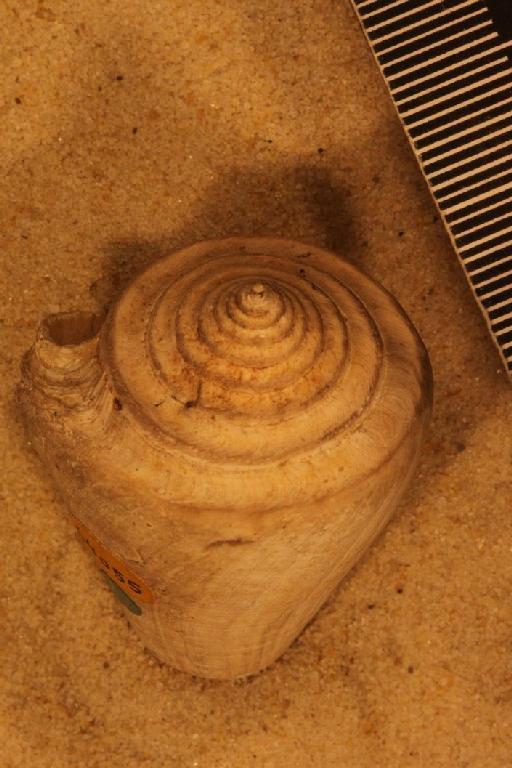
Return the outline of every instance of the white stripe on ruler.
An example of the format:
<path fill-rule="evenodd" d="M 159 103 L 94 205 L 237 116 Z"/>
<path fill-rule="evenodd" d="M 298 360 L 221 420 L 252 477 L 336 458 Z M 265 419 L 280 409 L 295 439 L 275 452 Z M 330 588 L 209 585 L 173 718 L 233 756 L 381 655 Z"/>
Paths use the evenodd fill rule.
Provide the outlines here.
<path fill-rule="evenodd" d="M 431 0 L 420 8 L 415 8 L 404 13 L 395 16 L 372 26 L 367 27 L 368 33 L 373 32 L 392 23 L 399 21 L 417 13 L 427 9 L 430 7 L 439 6 L 440 0 Z M 481 0 L 471 0 L 472 4 L 481 2 Z M 456 10 L 461 6 L 457 6 L 452 10 Z M 464 6 L 464 3 L 460 4 Z"/>
<path fill-rule="evenodd" d="M 470 135 L 475 132 L 486 126 L 490 126 L 507 118 L 512 118 L 512 112 L 504 112 L 504 113 L 496 117 L 484 120 L 479 124 L 439 140 L 433 142 L 422 147 L 421 152 L 422 153 L 435 149 L 455 140 L 461 139 L 465 136 Z M 500 106 L 506 106 L 512 103 L 512 98 L 500 102 Z M 424 134 L 417 139 L 423 139 L 426 134 Z"/>
<path fill-rule="evenodd" d="M 430 115 L 407 125 L 408 130 L 430 122 L 434 119 L 450 114 L 458 110 L 471 105 L 477 103 L 483 99 L 497 94 L 506 91 L 510 92 L 511 89 L 510 82 L 488 91 L 484 98 L 481 94 L 477 96 L 457 103 L 448 108 L 436 111 L 435 115 Z M 475 112 L 470 115 L 466 115 L 463 119 L 467 119 L 479 113 Z M 450 127 L 453 123 L 447 124 L 441 127 Z M 485 109 L 492 109 L 492 106 Z M 434 130 L 439 130 L 439 127 Z M 422 135 L 428 135 L 428 133 Z"/>
<path fill-rule="evenodd" d="M 476 248 L 481 244 L 488 242 L 496 238 L 497 236 L 512 233 L 512 226 L 508 226 L 498 231 L 488 235 L 465 246 L 457 247 L 462 256 L 465 250 Z M 459 237 L 468 234 L 471 232 L 475 232 L 488 226 L 490 223 L 485 223 L 474 228 L 465 233 L 456 236 Z M 493 220 L 493 223 L 509 218 L 510 218 L 510 214 L 505 214 Z"/>
<path fill-rule="evenodd" d="M 431 7 L 438 6 L 440 5 L 441 0 L 432 0 L 420 8 L 415 8 L 403 14 L 395 16 L 391 18 L 367 28 L 368 33 L 377 31 L 379 29 L 401 20 L 416 14 Z M 469 0 L 469 2 L 464 2 L 452 7 L 448 10 L 443 10 L 439 15 L 446 15 L 471 6 L 477 4 L 481 4 L 481 0 Z M 416 25 L 427 23 L 438 16 L 438 15 L 432 15 L 418 23 Z M 402 29 L 409 29 L 414 27 L 415 25 L 410 25 L 409 27 L 405 27 Z M 383 40 L 386 39 L 386 36 L 379 39 Z"/>
<path fill-rule="evenodd" d="M 486 250 L 480 251 L 476 254 L 468 258 L 464 259 L 464 263 L 469 266 L 476 260 L 491 254 L 496 251 L 496 246 L 491 247 Z M 512 239 L 506 241 L 499 246 L 500 248 L 504 248 L 512 245 Z M 476 274 L 480 269 L 475 271 Z M 505 259 L 511 257 L 504 257 Z"/>
<path fill-rule="evenodd" d="M 357 7 L 360 14 L 363 19 L 369 18 L 374 15 L 387 11 L 400 6 L 409 1 L 410 0 L 395 0 L 386 4 L 384 8 L 379 8 L 374 10 L 367 14 L 361 13 L 361 9 L 365 6 L 372 5 L 374 2 L 374 0 L 365 0 L 364 2 L 360 3 Z M 418 10 L 422 10 L 426 4 L 426 0 L 423 0 L 423 4 L 418 6 Z"/>
<path fill-rule="evenodd" d="M 510 199 L 504 199 L 494 203 L 484 208 L 482 208 L 465 217 L 459 219 L 455 222 L 452 222 L 452 225 L 456 224 L 457 227 L 470 219 L 493 211 L 509 203 L 510 203 L 510 210 L 512 213 L 512 190 Z M 461 230 L 458 234 L 458 236 L 463 236 L 466 232 L 465 230 Z M 492 219 L 485 223 L 487 225 L 493 223 L 494 219 Z M 486 197 L 487 196 L 483 196 L 481 201 L 485 201 Z"/>
<path fill-rule="evenodd" d="M 477 286 L 479 290 L 485 288 L 485 286 L 493 282 L 497 279 L 504 277 L 512 276 L 512 269 L 509 270 L 502 273 L 498 276 L 494 276 L 485 281 L 483 281 Z M 488 293 L 481 292 L 480 294 L 482 297 L 486 297 L 490 296 L 495 295 L 503 290 L 503 286 L 500 288 Z"/>
<path fill-rule="evenodd" d="M 447 29 L 468 19 L 480 16 L 488 11 L 484 7 L 468 15 L 460 17 L 445 24 L 438 25 L 435 30 L 430 29 L 416 36 L 402 40 L 383 49 L 379 50 L 378 55 L 386 54 L 401 47 L 422 39 L 431 35 L 436 32 Z M 408 29 L 412 30 L 426 23 L 424 19 L 422 22 L 410 26 L 384 37 L 372 40 L 372 44 L 376 45 L 396 37 L 404 34 Z M 456 36 L 448 37 L 442 39 L 436 42 L 432 47 L 443 44 L 443 43 L 460 36 L 460 32 Z M 427 22 L 442 18 L 452 11 L 451 10 L 432 17 Z M 475 26 L 467 29 L 466 32 L 468 33 L 479 27 Z M 493 23 L 488 19 L 483 26 L 488 26 Z M 410 55 L 415 55 L 422 50 L 428 50 L 428 47 L 417 51 Z M 403 59 L 396 59 L 397 62 Z"/>
<path fill-rule="evenodd" d="M 456 154 L 460 151 L 473 149 L 478 150 L 482 143 L 491 139 L 499 137 L 500 135 L 508 133 L 512 128 L 512 112 L 510 124 L 494 132 L 487 133 L 484 138 L 480 137 L 466 143 L 457 149 L 439 153 L 427 160 L 423 160 L 426 150 L 422 149 L 419 154 L 423 162 L 427 165 L 433 162 L 437 162 Z M 490 121 L 482 126 L 492 126 L 494 123 L 503 121 L 503 115 Z M 457 163 L 452 166 L 446 166 L 446 170 L 452 167 L 456 167 Z M 474 155 L 468 155 L 467 160 L 476 156 Z M 475 132 L 475 126 L 470 130 Z M 449 141 L 454 140 L 450 136 Z"/>
<path fill-rule="evenodd" d="M 503 322 L 506 320 L 511 320 L 510 324 L 506 326 L 502 329 L 498 331 L 495 331 L 495 333 L 499 334 L 509 331 L 507 330 L 512 330 L 512 312 L 505 314 L 504 316 L 499 318 L 499 321 L 493 321 L 494 325 L 497 322 Z"/>
<path fill-rule="evenodd" d="M 510 139 L 490 148 L 485 149 L 480 152 L 465 158 L 459 162 L 445 167 L 440 170 L 433 173 L 429 174 L 429 180 L 432 186 L 435 179 L 439 176 L 462 167 L 468 163 L 473 163 L 478 160 L 508 147 L 512 147 L 512 139 Z M 482 165 L 476 169 L 468 170 L 470 176 L 476 172 L 479 173 L 489 167 L 493 167 L 494 164 Z M 448 184 L 455 183 L 462 178 L 467 178 L 467 174 L 460 174 L 462 175 L 450 177 Z M 497 162 L 503 162 L 503 158 L 499 158 Z M 492 195 L 496 194 L 496 190 L 493 189 Z"/>
<path fill-rule="evenodd" d="M 445 130 L 461 124 L 468 120 L 479 116 L 483 116 L 488 112 L 499 107 L 503 107 L 512 102 L 512 98 L 505 99 L 495 104 L 481 109 L 457 119 L 449 123 L 445 123 L 441 128 L 437 127 L 423 133 L 415 137 L 415 140 L 422 140 L 427 137 L 435 134 L 440 130 Z M 485 117 L 480 124 L 480 128 L 487 124 Z M 430 149 L 430 145 L 426 145 L 423 149 Z M 453 140 L 454 136 L 452 134 L 448 140 Z M 507 115 L 501 115 L 502 120 Z M 471 129 L 474 130 L 475 126 Z"/>
<path fill-rule="evenodd" d="M 497 194 L 510 190 L 510 181 L 505 184 L 497 187 L 492 187 L 492 189 L 483 193 L 478 194 L 454 206 L 443 208 L 443 213 L 447 216 L 452 216 L 459 211 L 463 212 L 466 208 Z M 478 212 L 468 215 L 467 217 L 463 216 L 452 221 L 451 224 L 458 223 L 471 216 L 484 211 L 476 211 Z M 503 171 L 502 175 L 510 174 L 510 171 Z M 489 183 L 487 180 L 484 182 L 479 182 L 479 187 L 484 183 Z"/>
<path fill-rule="evenodd" d="M 467 64 L 487 56 L 495 52 L 498 53 L 509 48 L 511 44 L 505 43 L 499 43 L 499 44 L 475 55 L 463 58 L 443 69 L 439 69 L 415 80 L 410 81 L 405 85 L 395 89 L 392 87 L 392 83 L 395 78 L 400 78 L 405 74 L 414 73 L 418 68 L 417 66 L 401 72 L 388 78 L 389 86 L 393 96 L 394 97 L 404 90 L 416 87 L 422 83 L 443 74 L 459 68 L 463 64 Z M 494 40 L 499 40 L 497 33 L 494 32 L 484 38 L 480 38 L 474 42 L 453 50 L 451 56 L 454 52 L 460 54 L 470 50 L 483 42 Z M 447 56 L 443 56 L 429 61 L 429 63 L 440 61 Z"/>
<path fill-rule="evenodd" d="M 399 106 L 406 103 L 412 99 L 416 99 L 419 95 L 426 96 L 430 93 L 434 92 L 441 87 L 447 87 L 467 78 L 468 76 L 477 74 L 485 71 L 499 64 L 506 64 L 509 60 L 507 56 L 502 57 L 487 63 L 479 67 L 473 68 L 470 73 L 466 72 L 451 79 L 443 80 L 441 84 L 439 83 L 436 84 L 427 89 L 420 89 L 415 96 L 411 96 L 401 99 L 395 98 L 395 103 Z M 485 53 L 477 58 L 480 58 L 489 54 Z M 455 68 L 460 67 L 460 63 L 455 66 Z M 430 75 L 427 79 L 431 79 L 432 75 Z M 408 114 L 405 112 L 401 112 L 401 114 Z M 453 69 L 454 67 L 449 68 Z"/>
<path fill-rule="evenodd" d="M 460 96 L 482 86 L 489 84 L 508 75 L 512 75 L 512 69 L 504 69 L 486 78 L 483 78 L 473 82 L 469 85 L 449 92 L 440 97 L 426 102 L 421 105 L 410 110 L 400 112 L 401 118 L 406 118 L 431 108 L 437 105 L 441 105 L 445 102 L 452 100 L 456 97 Z M 458 108 L 468 103 L 468 101 L 457 101 L 453 108 Z M 436 112 L 436 117 L 442 114 L 442 112 Z"/>
<path fill-rule="evenodd" d="M 434 49 L 440 45 L 455 41 L 460 37 L 460 33 L 446 38 L 442 42 L 437 42 L 416 50 L 412 53 L 404 55 L 383 66 L 393 66 L 425 53 Z M 498 38 L 498 34 L 494 31 L 488 38 L 480 38 L 457 49 L 453 49 L 437 57 L 429 59 L 429 65 L 436 62 L 455 55 L 458 51 L 462 51 L 480 44 L 487 39 Z M 491 19 L 471 28 L 469 31 L 474 32 L 488 28 L 493 30 L 493 25 Z M 408 70 L 403 70 L 400 74 L 401 77 Z M 417 65 L 412 69 L 417 69 Z M 381 55 L 380 51 L 377 56 Z"/>
<path fill-rule="evenodd" d="M 505 42 L 500 44 L 472 56 L 465 57 L 455 64 L 451 64 L 443 69 L 439 69 L 415 80 L 411 80 L 408 84 L 395 89 L 391 85 L 395 77 L 389 77 L 390 89 L 392 94 L 397 104 L 401 104 L 404 99 L 399 101 L 398 98 L 401 92 L 412 88 L 416 88 L 434 77 L 438 77 L 461 67 L 463 64 L 470 64 L 494 53 L 498 54 L 510 47 Z M 491 39 L 498 39 L 496 34 L 486 37 L 486 40 Z M 468 77 L 466 73 L 460 77 Z M 414 72 L 416 68 L 414 68 L 409 72 Z M 491 64 L 485 64 L 487 68 Z M 455 77 L 454 82 L 459 79 Z M 394 76 L 401 77 L 401 74 Z M 436 88 L 440 88 L 437 84 Z M 479 39 L 478 43 L 482 42 Z"/>

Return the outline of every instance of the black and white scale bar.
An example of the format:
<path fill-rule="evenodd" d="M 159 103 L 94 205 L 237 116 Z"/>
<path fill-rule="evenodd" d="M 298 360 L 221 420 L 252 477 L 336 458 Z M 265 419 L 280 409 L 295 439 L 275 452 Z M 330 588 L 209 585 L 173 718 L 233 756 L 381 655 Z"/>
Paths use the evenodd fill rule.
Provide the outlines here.
<path fill-rule="evenodd" d="M 392 96 L 403 125 L 444 221 L 475 297 L 482 310 L 508 372 L 512 377 L 512 0 L 351 0 Z"/>

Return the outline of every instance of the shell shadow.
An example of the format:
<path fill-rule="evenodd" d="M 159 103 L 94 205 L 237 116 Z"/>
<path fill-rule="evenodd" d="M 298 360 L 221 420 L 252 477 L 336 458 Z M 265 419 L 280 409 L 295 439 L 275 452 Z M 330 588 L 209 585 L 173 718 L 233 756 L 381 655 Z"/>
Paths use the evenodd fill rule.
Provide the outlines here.
<path fill-rule="evenodd" d="M 357 203 L 352 201 L 350 188 L 339 181 L 339 173 L 324 165 L 326 159 L 319 155 L 295 166 L 270 166 L 263 170 L 242 171 L 234 169 L 222 174 L 208 188 L 180 225 L 172 231 L 155 233 L 155 238 L 141 239 L 122 238 L 104 243 L 103 251 L 102 275 L 90 288 L 101 309 L 107 309 L 119 296 L 127 285 L 146 268 L 166 255 L 201 240 L 233 235 L 286 237 L 325 247 L 339 253 L 366 271 L 365 231 L 357 227 Z M 437 398 L 434 419 L 421 461 L 422 477 L 414 480 L 397 513 L 397 518 L 407 509 L 416 509 L 427 490 L 437 479 L 440 473 L 445 473 L 470 441 L 474 428 L 469 417 L 469 409 L 458 407 L 453 398 Z M 444 423 L 453 426 L 448 432 L 440 428 Z M 439 250 L 438 259 L 445 259 L 445 254 Z"/>
<path fill-rule="evenodd" d="M 109 308 L 130 282 L 147 267 L 167 254 L 198 241 L 235 235 L 254 236 L 279 236 L 313 243 L 341 253 L 347 258 L 353 258 L 355 238 L 350 209 L 350 191 L 343 188 L 327 168 L 319 167 L 314 161 L 290 168 L 273 168 L 268 171 L 241 172 L 233 170 L 223 175 L 205 191 L 201 202 L 178 229 L 172 232 L 156 234 L 152 239 L 120 239 L 105 243 L 101 277 L 90 286 L 90 291 L 102 310 Z"/>

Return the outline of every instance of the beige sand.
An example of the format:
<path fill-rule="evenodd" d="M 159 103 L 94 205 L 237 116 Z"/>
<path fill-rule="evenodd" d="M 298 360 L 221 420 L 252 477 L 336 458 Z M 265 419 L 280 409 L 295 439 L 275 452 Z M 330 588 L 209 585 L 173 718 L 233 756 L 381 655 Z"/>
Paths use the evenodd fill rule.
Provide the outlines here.
<path fill-rule="evenodd" d="M 3 264 L 1 372 L 3 451 L 0 590 L 1 768 L 179 768 L 183 767 L 354 768 L 505 768 L 512 763 L 511 455 L 512 393 L 403 134 L 347 0 L 161 0 L 157 2 L 106 0 L 1 0 L 1 256 Z M 279 234 L 339 249 L 378 279 L 399 298 L 413 318 L 430 350 L 436 378 L 436 412 L 420 471 L 392 525 L 285 656 L 264 674 L 240 683 L 205 682 L 158 665 L 140 645 L 76 539 L 60 503 L 24 440 L 13 398 L 20 357 L 33 338 L 38 321 L 47 312 L 108 302 L 135 270 L 164 252 L 202 238 L 233 233 Z"/>

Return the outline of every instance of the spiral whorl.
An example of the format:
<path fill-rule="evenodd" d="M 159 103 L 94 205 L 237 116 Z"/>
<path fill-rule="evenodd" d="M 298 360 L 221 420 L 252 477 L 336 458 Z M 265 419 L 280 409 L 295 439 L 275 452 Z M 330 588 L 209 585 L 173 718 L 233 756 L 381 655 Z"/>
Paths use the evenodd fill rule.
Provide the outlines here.
<path fill-rule="evenodd" d="M 363 434 L 375 438 L 368 426 L 358 432 L 357 425 L 374 417 L 376 396 L 385 417 L 387 399 L 395 397 L 393 368 L 384 355 L 408 358 L 405 367 L 418 371 L 417 338 L 395 303 L 381 288 L 334 254 L 290 241 L 234 238 L 200 244 L 164 259 L 144 272 L 124 294 L 112 315 L 102 343 L 104 360 L 116 391 L 138 423 L 169 449 L 223 464 L 234 462 L 238 467 L 269 464 L 307 455 L 310 461 L 321 461 L 318 452 L 328 455 L 340 439 L 364 442 Z M 410 395 L 404 401 L 404 410 L 414 407 Z"/>

